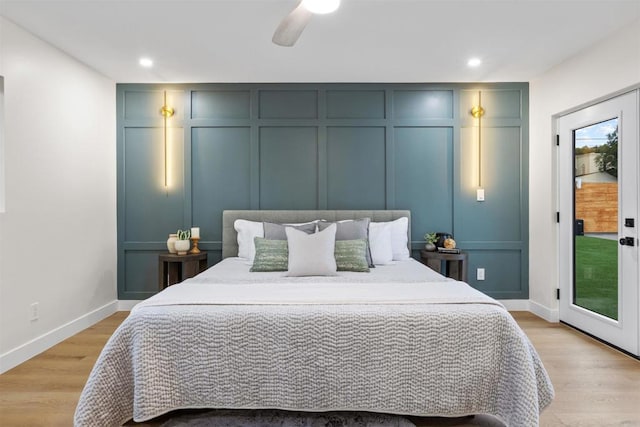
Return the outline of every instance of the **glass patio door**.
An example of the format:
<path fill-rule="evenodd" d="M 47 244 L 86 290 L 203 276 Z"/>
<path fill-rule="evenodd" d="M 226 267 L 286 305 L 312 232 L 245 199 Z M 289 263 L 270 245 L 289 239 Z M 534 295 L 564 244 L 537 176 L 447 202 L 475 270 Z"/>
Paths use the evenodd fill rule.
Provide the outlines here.
<path fill-rule="evenodd" d="M 638 243 L 638 215 L 640 151 L 638 147 L 638 90 L 558 118 L 557 125 L 560 144 L 558 150 L 558 169 L 560 225 L 559 233 L 560 263 L 560 320 L 578 328 L 633 354 L 639 355 Z"/>

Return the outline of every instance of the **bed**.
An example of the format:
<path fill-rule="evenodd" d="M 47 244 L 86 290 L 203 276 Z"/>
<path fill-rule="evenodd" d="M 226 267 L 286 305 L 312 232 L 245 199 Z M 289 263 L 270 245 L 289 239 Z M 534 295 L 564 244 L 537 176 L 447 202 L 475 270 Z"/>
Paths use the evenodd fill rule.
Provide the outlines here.
<path fill-rule="evenodd" d="M 170 287 L 137 305 L 109 340 L 94 367 L 81 396 L 75 415 L 75 426 L 118 426 L 131 419 L 145 421 L 176 409 L 197 408 L 253 409 L 266 408 L 309 411 L 352 410 L 423 416 L 458 416 L 488 413 L 513 426 L 538 426 L 540 411 L 553 399 L 553 388 L 538 355 L 521 329 L 501 304 L 464 283 L 445 278 L 412 259 L 372 268 L 370 273 L 341 272 L 338 276 L 291 278 L 277 272 L 249 273 L 250 263 L 238 257 L 237 235 L 233 226 L 236 219 L 296 223 L 318 219 L 341 220 L 367 217 L 376 222 L 411 216 L 409 211 L 224 211 L 223 216 L 223 261 L 193 278 Z"/>

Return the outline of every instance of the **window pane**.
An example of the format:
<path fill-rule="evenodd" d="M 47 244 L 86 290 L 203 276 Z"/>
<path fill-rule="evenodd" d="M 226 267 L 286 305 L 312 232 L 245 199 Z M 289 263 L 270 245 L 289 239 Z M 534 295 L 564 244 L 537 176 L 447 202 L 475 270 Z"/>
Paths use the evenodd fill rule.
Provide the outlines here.
<path fill-rule="evenodd" d="M 574 304 L 614 319 L 618 319 L 618 185 L 617 171 L 618 143 L 617 131 L 618 118 L 585 127 L 574 131 L 574 202 L 575 210 L 574 281 Z"/>

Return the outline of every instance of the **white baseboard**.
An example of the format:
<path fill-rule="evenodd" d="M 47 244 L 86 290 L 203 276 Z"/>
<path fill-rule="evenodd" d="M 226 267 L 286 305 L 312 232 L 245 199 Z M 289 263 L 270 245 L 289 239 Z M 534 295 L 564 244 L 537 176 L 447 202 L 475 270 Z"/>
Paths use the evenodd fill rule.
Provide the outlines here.
<path fill-rule="evenodd" d="M 559 309 L 552 309 L 545 306 L 534 301 L 529 300 L 530 307 L 529 311 L 538 316 L 548 321 L 548 322 L 557 323 L 559 322 Z"/>
<path fill-rule="evenodd" d="M 0 356 L 0 374 L 5 372 L 39 354 L 55 345 L 93 325 L 111 315 L 117 311 L 118 301 L 113 301 L 71 321 L 24 344 L 1 355 Z"/>
<path fill-rule="evenodd" d="M 497 300 L 501 303 L 510 311 L 530 311 L 529 306 L 529 300 L 513 299 L 507 300 Z"/>
<path fill-rule="evenodd" d="M 118 311 L 129 311 L 137 304 L 143 301 L 144 300 L 118 300 L 117 303 L 118 303 L 117 308 Z"/>

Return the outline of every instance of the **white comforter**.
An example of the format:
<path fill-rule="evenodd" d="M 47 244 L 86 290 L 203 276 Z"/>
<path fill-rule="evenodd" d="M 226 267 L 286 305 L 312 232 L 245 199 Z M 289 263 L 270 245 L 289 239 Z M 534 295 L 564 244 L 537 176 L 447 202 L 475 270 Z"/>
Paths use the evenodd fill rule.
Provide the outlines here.
<path fill-rule="evenodd" d="M 76 412 L 75 423 L 79 426 L 116 425 L 132 418 L 140 422 L 179 408 L 274 408 L 316 411 L 357 410 L 406 414 L 455 416 L 482 413 L 493 414 L 513 426 L 537 426 L 539 411 L 549 403 L 554 393 L 545 370 L 529 341 L 501 304 L 462 283 L 443 278 L 415 261 L 375 268 L 372 273 L 349 273 L 330 278 L 287 278 L 281 273 L 247 273 L 249 267 L 237 259 L 228 259 L 197 277 L 171 287 L 138 305 L 108 341 L 85 387 Z"/>
<path fill-rule="evenodd" d="M 458 282 L 438 274 L 412 259 L 392 265 L 378 266 L 369 273 L 341 272 L 339 276 L 319 277 L 288 277 L 283 273 L 247 273 L 248 268 L 244 260 L 237 258 L 229 258 L 216 266 L 191 279 L 168 288 L 164 291 L 138 304 L 133 311 L 153 306 L 199 304 L 216 305 L 284 305 L 373 304 L 377 305 L 398 304 L 473 303 L 493 304 L 501 306 L 499 302 L 474 289 L 462 282 Z"/>

